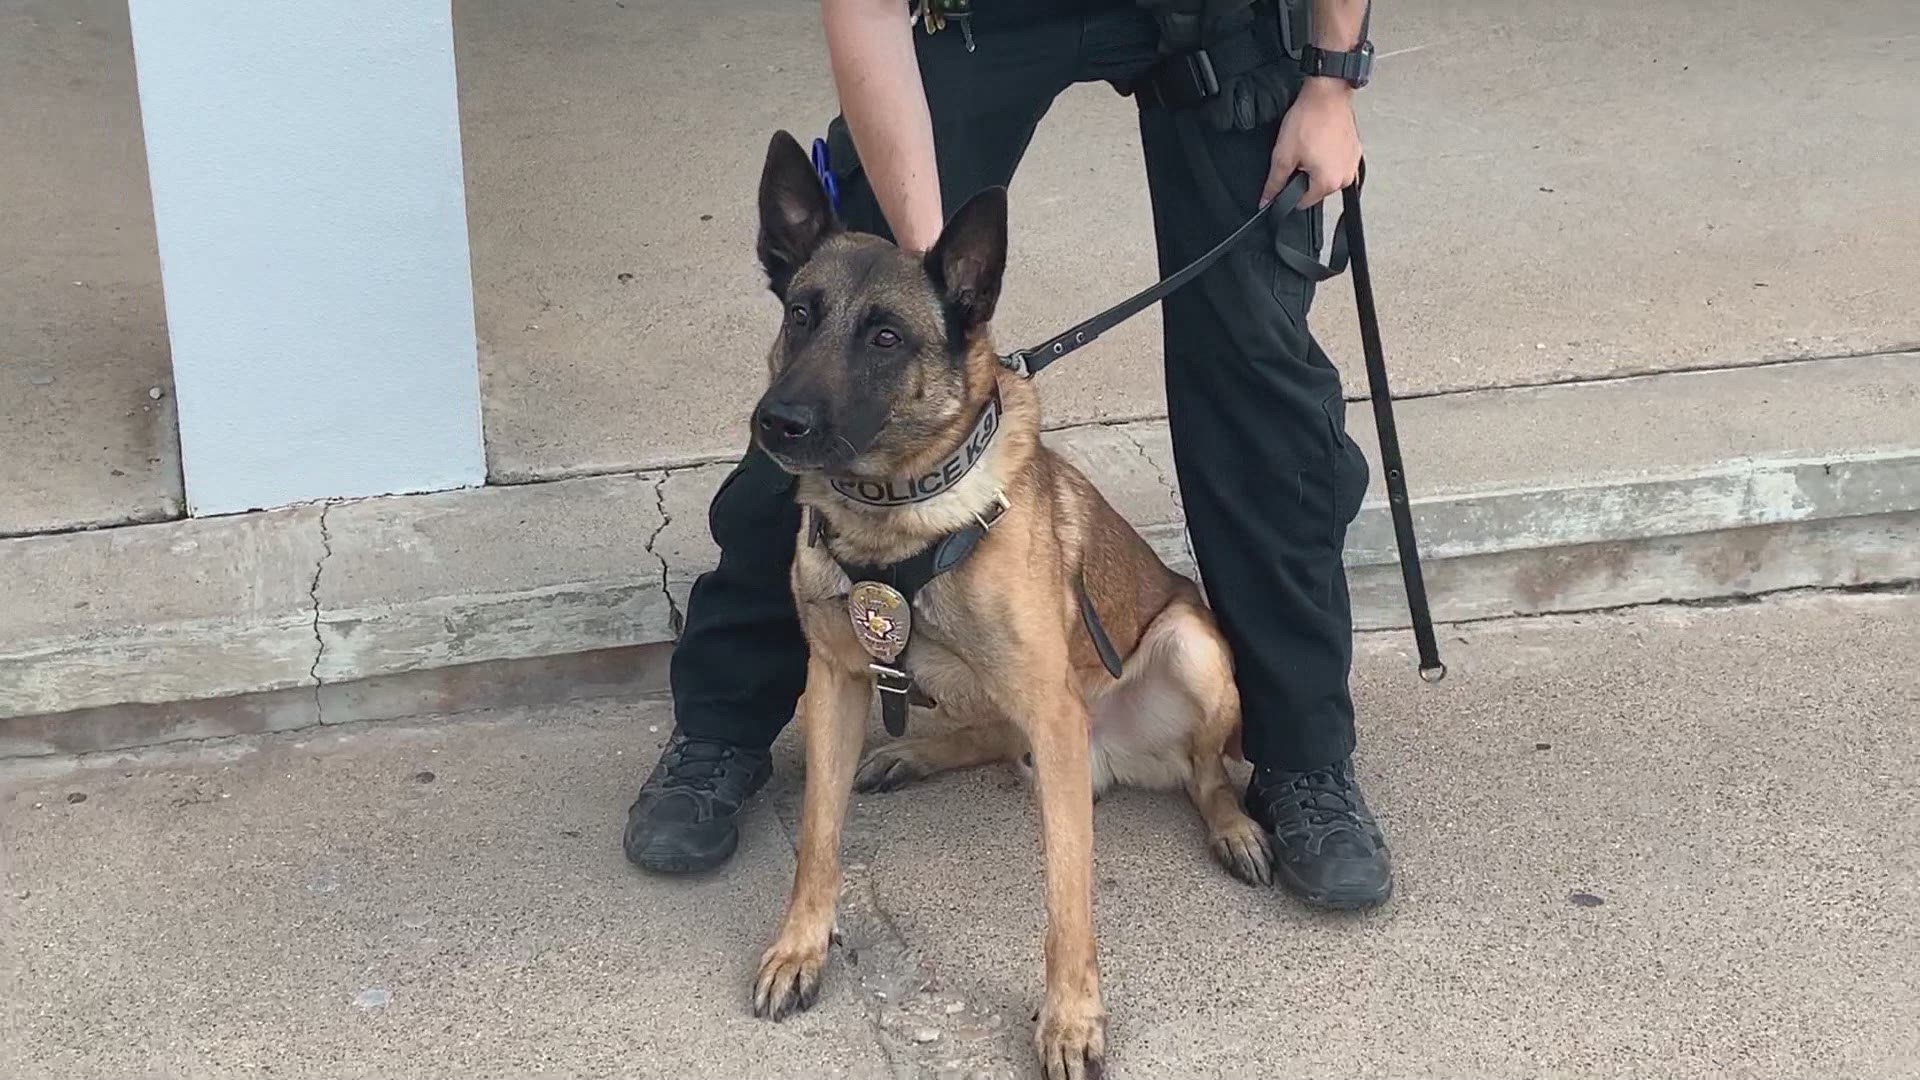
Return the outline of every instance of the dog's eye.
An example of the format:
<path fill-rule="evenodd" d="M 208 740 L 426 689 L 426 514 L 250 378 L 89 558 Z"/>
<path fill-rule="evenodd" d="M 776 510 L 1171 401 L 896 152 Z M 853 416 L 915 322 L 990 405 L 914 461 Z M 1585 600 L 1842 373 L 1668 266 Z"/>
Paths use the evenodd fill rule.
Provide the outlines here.
<path fill-rule="evenodd" d="M 890 329 L 883 328 L 876 331 L 871 339 L 873 345 L 880 348 L 891 348 L 899 344 L 900 338 L 898 334 Z"/>
<path fill-rule="evenodd" d="M 810 313 L 804 305 L 795 304 L 789 310 L 790 321 L 794 326 L 803 327 L 807 325 L 810 319 Z"/>

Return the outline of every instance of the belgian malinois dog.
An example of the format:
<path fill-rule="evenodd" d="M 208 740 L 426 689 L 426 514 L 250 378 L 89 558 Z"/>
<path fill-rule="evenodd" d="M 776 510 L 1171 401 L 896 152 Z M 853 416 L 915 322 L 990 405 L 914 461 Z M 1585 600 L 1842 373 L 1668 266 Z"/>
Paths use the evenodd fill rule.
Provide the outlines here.
<path fill-rule="evenodd" d="M 1224 760 L 1240 754 L 1240 708 L 1229 650 L 1196 584 L 1171 570 L 1082 473 L 1041 443 L 1041 411 L 1032 383 L 999 362 L 990 330 L 1007 256 L 1007 192 L 997 187 L 979 193 L 952 215 L 935 247 L 922 255 L 842 226 L 802 147 L 783 130 L 770 143 L 759 190 L 758 254 L 784 315 L 769 354 L 770 381 L 751 418 L 756 444 L 796 480 L 796 498 L 806 511 L 790 579 L 811 654 L 799 714 L 807 755 L 797 871 L 779 935 L 763 955 L 752 998 L 755 1014 L 777 1019 L 813 1003 L 827 958 L 841 879 L 839 840 L 852 789 L 882 790 L 947 770 L 1000 762 L 1031 768 L 1045 840 L 1045 993 L 1034 1038 L 1047 1078 L 1099 1076 L 1106 1026 L 1091 912 L 1093 801 L 1112 784 L 1184 788 L 1205 822 L 1213 855 L 1247 883 L 1270 882 L 1270 842 L 1241 808 Z M 901 672 L 936 706 L 934 731 L 892 741 L 859 760 L 873 700 Z M 972 527 L 971 545 L 904 604 L 846 568 L 898 566 Z"/>

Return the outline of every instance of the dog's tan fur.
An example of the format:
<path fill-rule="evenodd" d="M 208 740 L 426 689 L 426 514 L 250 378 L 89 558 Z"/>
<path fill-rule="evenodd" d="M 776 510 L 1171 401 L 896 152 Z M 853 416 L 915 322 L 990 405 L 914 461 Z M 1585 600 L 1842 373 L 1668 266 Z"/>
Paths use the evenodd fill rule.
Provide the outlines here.
<path fill-rule="evenodd" d="M 1048 1078 L 1098 1076 L 1106 1027 L 1092 917 L 1093 801 L 1108 785 L 1183 786 L 1205 823 L 1213 852 L 1237 877 L 1265 883 L 1270 875 L 1268 840 L 1240 807 L 1224 759 L 1239 752 L 1240 707 L 1228 648 L 1194 583 L 1170 570 L 1082 473 L 1041 443 L 1041 410 L 1034 386 L 1000 366 L 986 325 L 969 333 L 963 362 L 929 348 L 891 406 L 888 431 L 912 431 L 910 445 L 881 440 L 855 463 L 874 476 L 913 475 L 939 461 L 965 438 L 996 385 L 1005 409 L 1001 427 L 985 457 L 951 489 L 912 507 L 878 509 L 844 500 L 817 471 L 798 470 L 797 499 L 826 518 L 830 538 L 813 546 L 804 527 L 790 577 L 811 655 L 799 716 L 807 750 L 797 873 L 782 927 L 763 957 L 753 996 L 757 1013 L 778 1016 L 811 1003 L 825 965 L 840 882 L 840 833 L 852 788 L 883 789 L 943 771 L 981 764 L 1030 761 L 1043 830 L 1046 886 L 1045 997 L 1034 1039 Z M 891 742 L 858 759 L 876 688 L 847 611 L 848 580 L 829 551 L 850 563 L 883 564 L 902 560 L 993 508 L 1002 496 L 1009 506 L 968 560 L 922 589 L 913 606 L 912 644 L 902 661 L 939 706 L 928 731 Z M 876 257 L 877 238 L 837 233 L 823 240 L 802 273 L 840 297 L 885 288 L 892 308 L 932 320 L 941 298 L 933 284 L 916 293 L 885 273 L 838 273 L 834 267 Z M 1124 665 L 1118 680 L 1106 670 L 1082 623 L 1075 582 L 1083 582 Z M 777 136 L 769 171 L 785 150 Z M 777 345 L 771 375 L 783 372 Z"/>

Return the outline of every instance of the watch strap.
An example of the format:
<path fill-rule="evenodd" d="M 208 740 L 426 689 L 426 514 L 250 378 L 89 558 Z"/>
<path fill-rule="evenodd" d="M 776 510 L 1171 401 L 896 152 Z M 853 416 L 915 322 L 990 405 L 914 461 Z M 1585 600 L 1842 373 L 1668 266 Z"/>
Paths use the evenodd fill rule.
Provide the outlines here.
<path fill-rule="evenodd" d="M 1357 89 L 1365 86 L 1370 82 L 1374 50 L 1372 42 L 1363 40 L 1357 49 L 1352 51 L 1329 51 L 1310 44 L 1303 47 L 1300 61 L 1303 73 L 1308 76 L 1327 76 L 1341 79 Z"/>

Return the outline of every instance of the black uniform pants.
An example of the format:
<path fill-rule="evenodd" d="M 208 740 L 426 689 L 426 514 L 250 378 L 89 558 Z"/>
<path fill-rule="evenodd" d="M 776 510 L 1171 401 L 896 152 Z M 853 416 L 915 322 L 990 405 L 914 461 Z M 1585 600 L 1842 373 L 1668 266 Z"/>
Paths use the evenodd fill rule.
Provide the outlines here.
<path fill-rule="evenodd" d="M 1254 763 L 1301 770 L 1339 761 L 1355 746 L 1349 684 L 1352 632 L 1342 541 L 1368 487 L 1367 462 L 1346 432 L 1341 378 L 1305 325 L 1314 285 L 1283 266 L 1273 247 L 1284 243 L 1313 256 L 1322 232 L 1322 207 L 1285 216 L 1163 302 L 1164 370 L 1177 475 L 1202 580 L 1233 650 L 1244 704 L 1246 753 Z M 696 581 L 671 672 L 678 723 L 685 731 L 767 746 L 789 720 L 805 680 L 806 650 L 789 591 L 788 570 L 800 522 L 789 479 L 761 454 L 751 452 L 717 492 L 708 517 L 721 554 L 717 568 Z M 950 212 L 982 187 L 1010 182 L 1036 128 L 1057 94 L 1077 82 L 1131 78 L 1154 61 L 1156 29 L 1146 13 L 1126 9 L 1010 29 L 976 23 L 977 52 L 967 53 L 957 27 L 915 37 L 933 121 L 944 207 Z M 1279 125 L 1222 133 L 1191 113 L 1144 108 L 1138 117 L 1162 275 L 1172 272 L 1211 248 L 1255 211 Z M 841 119 L 828 128 L 848 226 L 889 236 Z M 1098 228 L 1098 207 L 1082 207 L 1087 228 Z M 1100 364 L 1097 350 L 1077 362 Z"/>

